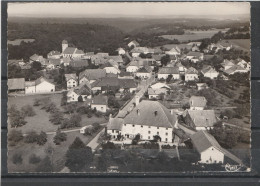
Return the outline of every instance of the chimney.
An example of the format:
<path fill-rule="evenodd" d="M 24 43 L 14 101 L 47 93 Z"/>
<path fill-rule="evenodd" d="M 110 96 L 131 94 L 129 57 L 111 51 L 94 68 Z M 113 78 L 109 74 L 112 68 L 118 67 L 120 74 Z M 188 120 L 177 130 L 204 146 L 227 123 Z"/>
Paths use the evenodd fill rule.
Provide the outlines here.
<path fill-rule="evenodd" d="M 140 100 L 139 96 L 135 96 L 135 101 L 136 107 L 138 105 Z"/>

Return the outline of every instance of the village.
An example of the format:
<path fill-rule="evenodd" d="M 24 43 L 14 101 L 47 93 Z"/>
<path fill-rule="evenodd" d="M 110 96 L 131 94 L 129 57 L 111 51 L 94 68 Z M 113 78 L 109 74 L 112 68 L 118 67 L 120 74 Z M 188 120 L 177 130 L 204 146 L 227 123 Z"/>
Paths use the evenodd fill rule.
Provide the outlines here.
<path fill-rule="evenodd" d="M 141 46 L 137 39 L 128 42 L 116 50 L 117 55 L 101 52 L 95 53 L 82 50 L 65 40 L 61 41 L 61 51 L 51 50 L 45 58 L 40 53 L 32 55 L 28 61 L 10 59 L 7 64 L 22 70 L 34 69 L 28 75 L 37 74 L 36 80 L 25 77 L 8 79 L 8 98 L 9 134 L 10 158 L 12 170 L 20 170 L 19 165 L 26 161 L 32 162 L 26 171 L 40 167 L 39 171 L 74 172 L 85 170 L 95 172 L 148 171 L 178 171 L 185 167 L 190 171 L 195 170 L 209 170 L 212 165 L 223 171 L 246 171 L 250 163 L 243 159 L 249 155 L 234 148 L 238 143 L 248 147 L 250 140 L 250 113 L 245 111 L 249 103 L 250 95 L 249 75 L 250 71 L 250 61 L 240 58 L 230 59 L 226 56 L 236 53 L 237 49 L 229 40 L 220 40 L 202 49 L 202 41 L 166 45 L 152 48 Z M 77 144 L 83 144 L 86 154 L 85 158 L 67 149 Z M 33 152 L 33 148 L 41 148 L 40 152 Z M 147 162 L 156 162 L 156 168 L 152 166 Z M 31 151 L 30 155 L 17 152 Z M 64 157 L 71 158 L 71 163 Z M 172 165 L 168 162 L 174 162 L 176 166 Z M 79 160 L 81 165 L 76 165 Z"/>

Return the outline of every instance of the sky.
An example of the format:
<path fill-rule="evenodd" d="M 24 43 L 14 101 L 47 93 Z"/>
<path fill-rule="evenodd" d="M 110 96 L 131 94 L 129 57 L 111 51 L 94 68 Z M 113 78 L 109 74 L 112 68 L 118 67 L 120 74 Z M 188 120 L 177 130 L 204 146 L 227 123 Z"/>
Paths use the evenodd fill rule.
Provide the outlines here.
<path fill-rule="evenodd" d="M 219 15 L 250 14 L 250 3 L 238 2 L 194 2 L 185 3 L 179 2 L 112 2 L 94 2 L 72 3 L 52 3 L 49 2 L 45 3 L 8 3 L 8 16 L 25 16 L 48 17 L 52 16 L 55 17 L 89 17 L 94 16 L 103 17 L 117 15 L 121 17 L 137 16 L 141 15 L 146 16 L 166 16 L 173 15 L 171 16 L 186 15 Z"/>

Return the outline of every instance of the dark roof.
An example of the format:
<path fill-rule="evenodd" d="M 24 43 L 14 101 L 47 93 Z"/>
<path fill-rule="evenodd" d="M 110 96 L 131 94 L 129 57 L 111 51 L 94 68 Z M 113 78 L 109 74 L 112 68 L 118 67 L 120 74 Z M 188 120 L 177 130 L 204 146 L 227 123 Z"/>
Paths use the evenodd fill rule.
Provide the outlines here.
<path fill-rule="evenodd" d="M 89 86 L 91 85 L 89 85 L 85 83 L 86 84 L 82 84 L 77 87 L 74 88 L 74 92 L 78 95 L 91 95 L 91 90 Z"/>
<path fill-rule="evenodd" d="M 95 87 L 105 87 L 109 86 L 110 87 L 127 88 L 133 88 L 137 87 L 137 86 L 134 80 L 132 79 L 119 79 L 116 77 L 107 77 L 103 78 L 95 82 L 90 86 Z"/>
<path fill-rule="evenodd" d="M 54 50 L 50 52 L 46 55 L 51 56 L 56 55 L 60 55 L 62 54 L 58 51 L 54 51 Z"/>
<path fill-rule="evenodd" d="M 67 47 L 63 52 L 63 54 L 74 54 L 74 53 L 76 49 L 75 47 Z"/>
<path fill-rule="evenodd" d="M 206 67 L 201 70 L 201 71 L 203 74 L 208 73 L 219 73 L 210 66 L 206 66 Z"/>
<path fill-rule="evenodd" d="M 102 69 L 86 69 L 86 70 L 80 73 L 79 75 L 79 79 L 83 79 L 81 78 L 85 77 L 90 80 L 95 80 L 100 79 L 106 77 L 106 70 Z"/>
<path fill-rule="evenodd" d="M 65 74 L 65 78 L 67 82 L 69 80 L 72 79 L 77 81 L 77 78 L 76 73 L 72 73 L 74 74 Z"/>
<path fill-rule="evenodd" d="M 142 100 L 125 118 L 125 123 L 132 124 L 144 125 L 151 126 L 160 127 L 173 128 L 174 125 L 177 120 L 177 116 L 175 113 L 171 114 L 169 110 L 164 106 L 160 103 L 156 101 Z"/>
<path fill-rule="evenodd" d="M 92 103 L 92 104 L 99 105 L 107 105 L 108 98 L 106 97 L 108 96 L 99 95 L 94 97 L 93 96 Z"/>
<path fill-rule="evenodd" d="M 199 52 L 194 52 L 190 51 L 187 55 L 188 56 L 200 57 L 201 55 L 201 53 Z"/>
<path fill-rule="evenodd" d="M 124 122 L 124 119 L 120 118 L 110 118 L 107 126 L 107 130 L 121 130 L 122 126 Z"/>
<path fill-rule="evenodd" d="M 244 70 L 247 70 L 242 67 L 238 65 L 235 65 L 229 68 L 225 71 L 224 72 L 228 74 L 230 74 L 235 73 L 238 69 L 238 71 L 242 70 L 246 71 Z"/>
<path fill-rule="evenodd" d="M 186 117 L 187 112 L 191 118 L 191 119 L 196 127 L 213 127 L 213 126 L 217 121 L 216 116 L 214 110 L 189 110 L 184 112 L 184 117 Z"/>
<path fill-rule="evenodd" d="M 151 67 L 147 66 L 145 66 L 143 67 L 139 69 L 138 69 L 137 73 L 148 73 L 152 72 L 152 71 Z"/>
<path fill-rule="evenodd" d="M 131 73 L 129 72 L 121 71 L 119 75 L 120 77 L 131 76 Z"/>
<path fill-rule="evenodd" d="M 8 79 L 8 90 L 13 90 L 24 89 L 25 87 L 25 79 L 23 78 L 16 78 L 12 79 Z"/>
<path fill-rule="evenodd" d="M 87 60 L 80 59 L 82 60 L 73 60 L 69 62 L 70 66 L 78 68 L 77 67 L 79 68 L 82 67 L 87 67 L 89 64 Z"/>
<path fill-rule="evenodd" d="M 190 68 L 186 70 L 185 74 L 198 74 L 198 72 L 195 68 L 191 67 Z"/>

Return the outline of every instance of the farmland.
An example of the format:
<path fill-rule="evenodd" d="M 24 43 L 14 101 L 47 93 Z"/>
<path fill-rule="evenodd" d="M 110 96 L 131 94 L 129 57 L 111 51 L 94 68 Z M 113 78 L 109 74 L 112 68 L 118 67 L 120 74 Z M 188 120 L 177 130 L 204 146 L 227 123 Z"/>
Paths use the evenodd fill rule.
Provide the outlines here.
<path fill-rule="evenodd" d="M 195 31 L 187 30 L 186 29 L 185 34 L 181 35 L 164 35 L 160 36 L 160 37 L 171 40 L 177 39 L 180 42 L 185 42 L 197 40 L 208 38 L 211 38 L 212 36 L 220 31 L 222 32 L 226 32 L 228 30 L 224 29 L 225 30 L 217 29 L 211 29 L 213 30 L 201 31 Z"/>
<path fill-rule="evenodd" d="M 233 44 L 235 48 L 246 51 L 248 51 L 249 53 L 250 49 L 250 39 L 232 39 L 228 40 L 228 41 Z"/>

